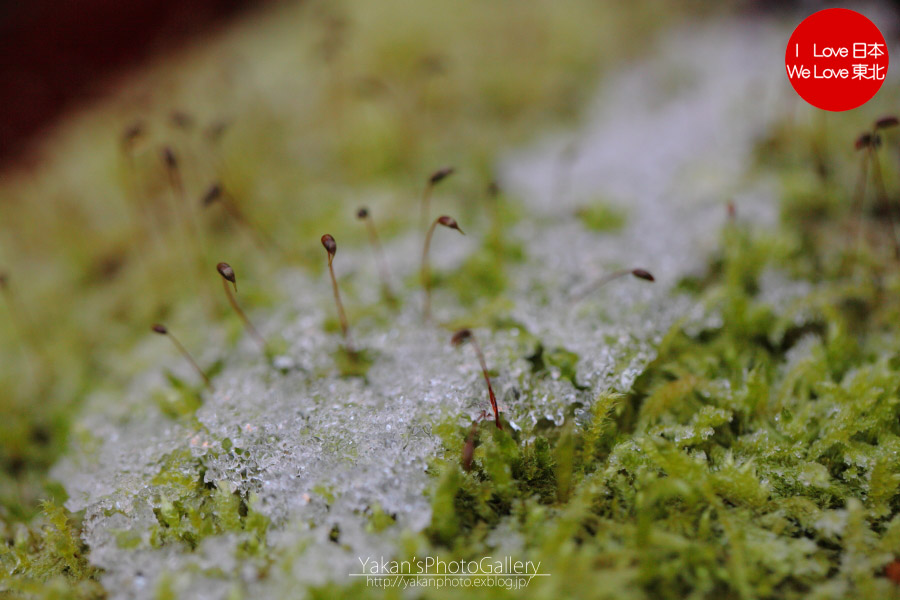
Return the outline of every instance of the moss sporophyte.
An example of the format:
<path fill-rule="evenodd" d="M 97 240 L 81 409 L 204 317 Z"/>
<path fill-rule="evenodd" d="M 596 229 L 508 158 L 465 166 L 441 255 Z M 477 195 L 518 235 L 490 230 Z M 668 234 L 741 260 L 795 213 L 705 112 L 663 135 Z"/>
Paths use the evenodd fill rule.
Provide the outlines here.
<path fill-rule="evenodd" d="M 879 149 L 882 145 L 882 131 L 896 127 L 900 122 L 896 116 L 887 116 L 876 120 L 873 124 L 871 130 L 865 131 L 858 136 L 854 143 L 855 149 L 863 152 L 861 160 L 857 182 L 852 201 L 853 211 L 857 219 L 856 234 L 857 253 L 859 252 L 862 239 L 866 190 L 869 177 L 869 168 L 871 165 L 871 178 L 876 189 L 877 199 L 877 209 L 881 212 L 886 212 L 891 226 L 890 235 L 895 256 L 900 259 L 900 237 L 898 237 L 898 207 L 889 198 L 882 173 Z"/>
<path fill-rule="evenodd" d="M 261 250 L 278 249 L 277 244 L 262 232 L 257 226 L 252 223 L 238 206 L 234 199 L 224 188 L 220 182 L 214 182 L 207 189 L 201 198 L 201 204 L 204 209 L 216 205 L 221 205 L 227 215 L 237 226 L 241 228 L 256 246 Z"/>
<path fill-rule="evenodd" d="M 168 337 L 178 351 L 189 363 L 201 378 L 206 386 L 210 388 L 212 387 L 210 379 L 188 351 L 174 335 L 163 324 L 154 324 L 151 329 L 156 333 Z"/>
<path fill-rule="evenodd" d="M 333 235 L 326 234 L 321 237 L 321 242 L 327 253 L 327 261 L 331 281 L 334 300 L 336 307 L 347 353 L 352 356 L 355 352 L 350 336 L 349 322 L 347 318 L 341 298 L 339 288 L 334 269 L 333 263 L 337 248 Z"/>
<path fill-rule="evenodd" d="M 351 381 L 321 367 L 310 316 L 331 300 L 317 269 L 290 274 L 317 293 L 272 298 L 286 308 L 280 323 L 305 343 L 290 346 L 303 366 L 276 378 L 237 355 L 227 360 L 228 375 L 201 410 L 163 414 L 145 410 L 143 390 L 103 389 L 83 408 L 88 418 L 70 436 L 88 455 L 49 453 L 47 427 L 76 409 L 9 412 L 30 418 L 0 434 L 0 516 L 9 515 L 7 490 L 26 489 L 36 473 L 41 494 L 50 490 L 42 473 L 58 460 L 69 498 L 86 522 L 48 503 L 28 535 L 0 523 L 0 596 L 100 598 L 68 589 L 85 582 L 123 584 L 109 593 L 175 598 L 197 594 L 270 597 L 289 589 L 315 597 L 378 597 L 332 574 L 307 571 L 361 546 L 405 541 L 398 552 L 435 550 L 455 557 L 510 543 L 550 563 L 547 596 L 605 593 L 611 597 L 890 598 L 900 580 L 900 549 L 897 307 L 886 299 L 898 286 L 896 262 L 872 255 L 856 280 L 830 270 L 828 218 L 786 221 L 785 230 L 756 232 L 748 209 L 746 227 L 736 228 L 734 202 L 729 202 L 724 247 L 685 293 L 703 315 L 686 326 L 678 287 L 653 290 L 672 311 L 637 334 L 627 327 L 643 313 L 602 311 L 553 322 L 556 313 L 612 281 L 656 279 L 644 268 L 613 270 L 573 292 L 544 291 L 542 265 L 566 262 L 568 245 L 536 238 L 510 275 L 509 297 L 497 295 L 497 308 L 457 317 L 475 326 L 496 372 L 504 373 L 502 417 L 484 351 L 472 329 L 452 329 L 451 346 L 472 345 L 488 390 L 489 410 L 467 359 L 462 363 L 474 393 L 460 393 L 459 375 L 446 369 L 447 342 L 371 318 L 354 321 L 357 343 L 371 344 L 377 373 Z M 265 112 L 265 127 L 255 140 L 253 121 L 234 128 L 242 166 L 222 174 L 230 149 L 221 144 L 225 121 L 204 125 L 189 112 L 164 110 L 161 123 L 180 145 L 159 147 L 143 121 L 128 128 L 120 141 L 141 199 L 176 199 L 160 222 L 211 207 L 263 242 L 241 210 L 273 190 L 272 198 L 319 185 L 312 173 L 245 149 L 279 143 L 271 128 L 279 102 L 270 104 Z M 432 111 L 429 119 L 381 119 L 377 104 L 332 101 L 356 70 L 337 69 L 323 105 L 355 134 L 347 139 L 314 129 L 322 119 L 303 118 L 303 143 L 286 132 L 292 156 L 339 156 L 330 175 L 344 187 L 387 185 L 406 211 L 417 208 L 404 183 L 421 161 L 451 155 L 467 172 L 486 173 L 497 146 L 480 141 L 500 126 L 478 128 L 480 136 L 446 136 L 464 122 L 452 116 L 452 96 L 408 88 L 409 114 Z M 464 51 L 447 57 L 447 86 L 473 107 L 468 87 L 497 104 L 479 119 L 510 118 L 551 91 L 567 104 L 573 90 L 559 89 L 558 64 L 549 78 L 530 66 L 522 81 L 538 81 L 531 95 L 454 84 L 454 73 L 472 73 Z M 856 206 L 864 204 L 865 185 L 877 193 L 883 242 L 895 200 L 886 160 L 896 117 L 884 117 L 856 140 L 862 159 Z M 433 189 L 455 171 L 445 167 L 428 177 L 421 199 L 422 264 L 396 259 L 395 274 L 421 275 L 426 320 L 431 314 L 430 242 L 438 225 L 462 232 L 454 218 L 429 214 Z M 515 203 L 490 186 L 495 229 L 509 233 L 471 254 L 505 277 L 514 236 L 504 211 Z M 576 188 L 574 143 L 550 159 L 545 192 L 550 201 L 571 200 Z M 351 356 L 361 372 L 366 351 L 355 352 L 334 266 L 337 242 L 328 234 L 321 236 L 343 342 L 337 353 Z M 90 370 L 65 372 L 67 361 L 46 362 L 62 374 L 46 381 L 47 399 L 88 389 L 100 358 L 92 356 Z M 386 297 L 407 292 L 399 276 L 394 282 L 369 209 L 360 208 Z M 344 197 L 330 203 L 309 192 L 310 228 L 351 220 Z M 254 343 L 272 350 L 237 302 L 236 273 L 229 263 L 217 264 L 227 299 Z M 202 369 L 168 327 L 158 322 L 151 331 L 166 337 L 209 387 L 217 368 Z M 366 28 L 350 27 L 354 43 L 340 42 L 328 65 L 350 66 Z M 49 352 L 70 348 L 36 326 L 42 318 L 18 328 Z M 340 34 L 345 6 L 302 13 L 304 23 L 321 18 Z M 141 360 L 113 360 L 123 372 L 115 379 L 143 384 Z M 180 258 L 163 237 L 153 252 L 137 253 L 164 265 Z M 599 210 L 588 239 L 611 234 L 609 214 Z M 117 316 L 115 310 L 85 319 L 92 347 L 102 320 Z M 474 228 L 489 221 L 480 201 L 465 206 Z M 313 229 L 302 234 L 316 267 L 322 267 Z M 140 331 L 163 314 L 156 305 L 141 312 Z M 633 263 L 631 253 L 603 256 L 616 268 Z M 200 260 L 199 281 L 211 287 L 210 260 Z M 358 467 L 387 475 L 360 482 Z M 96 311 L 93 294 L 72 313 Z M 670 281 L 686 274 L 680 263 L 663 277 Z M 13 304 L 6 276 L 0 274 L 0 290 Z M 397 316 L 400 324 L 420 318 L 415 310 Z M 275 515 L 276 536 L 267 539 L 268 516 Z M 510 194 L 520 192 L 522 181 L 510 175 Z M 562 21 L 529 17 L 520 26 Z M 593 145 L 585 139 L 583 163 L 590 163 Z M 462 17 L 467 10 L 451 2 L 446 9 Z M 441 63 L 423 48 L 423 64 Z M 480 416 L 460 416 L 473 402 Z M 835 169 L 828 187 L 843 188 Z M 216 231 L 215 245 L 234 241 Z M 457 272 L 474 280 L 468 262 Z M 552 261 L 531 260 L 546 249 Z M 772 284 L 762 273 L 790 280 Z M 318 152 L 321 137 L 333 152 Z M 371 55 L 394 57 L 389 47 Z"/>
<path fill-rule="evenodd" d="M 217 264 L 216 269 L 223 279 L 223 285 L 224 291 L 229 303 L 242 322 L 246 330 L 258 345 L 264 354 L 268 354 L 268 347 L 265 340 L 252 323 L 238 303 L 235 294 L 237 293 L 236 278 L 234 270 L 228 263 L 222 262 Z M 232 293 L 232 286 L 234 290 Z"/>
<path fill-rule="evenodd" d="M 384 295 L 387 300 L 392 303 L 396 302 L 396 297 L 392 288 L 389 266 L 370 212 L 367 207 L 360 207 L 356 213 L 357 219 L 362 220 L 365 224 L 377 265 Z"/>
<path fill-rule="evenodd" d="M 635 278 L 650 282 L 654 282 L 655 278 L 650 272 L 642 268 L 634 268 L 630 269 L 624 269 L 612 272 L 602 277 L 588 285 L 585 289 L 578 293 L 574 294 L 571 298 L 572 302 L 577 302 L 583 299 L 593 292 L 611 282 L 624 277 L 631 276 Z"/>
<path fill-rule="evenodd" d="M 456 220 L 449 216 L 444 215 L 437 218 L 428 229 L 426 234 L 422 253 L 420 275 L 423 288 L 425 292 L 423 310 L 423 319 L 428 322 L 431 317 L 431 279 L 429 253 L 432 238 L 435 230 L 438 225 L 455 230 L 464 235 Z"/>
<path fill-rule="evenodd" d="M 454 334 L 451 339 L 451 344 L 457 347 L 467 342 L 471 344 L 476 354 L 481 367 L 484 379 L 488 390 L 490 403 L 494 416 L 495 425 L 499 429 L 503 429 L 500 418 L 498 406 L 483 353 L 473 332 L 469 329 L 461 329 Z"/>
<path fill-rule="evenodd" d="M 420 210 L 420 226 L 423 231 L 427 225 L 430 218 L 430 204 L 431 196 L 436 185 L 454 173 L 455 169 L 452 167 L 444 167 L 432 173 L 427 180 L 422 196 Z"/>
<path fill-rule="evenodd" d="M 486 418 L 486 411 L 482 410 L 480 416 L 472 422 L 470 429 L 463 448 L 461 459 L 461 465 L 464 471 L 470 471 L 472 467 L 472 462 L 474 457 L 475 439 L 479 422 Z"/>

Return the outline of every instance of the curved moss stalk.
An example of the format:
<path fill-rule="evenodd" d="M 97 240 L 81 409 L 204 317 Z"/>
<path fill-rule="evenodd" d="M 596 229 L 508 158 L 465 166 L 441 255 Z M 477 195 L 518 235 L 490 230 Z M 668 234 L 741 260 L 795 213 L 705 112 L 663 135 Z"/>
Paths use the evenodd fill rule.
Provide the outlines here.
<path fill-rule="evenodd" d="M 431 317 L 431 284 L 429 254 L 431 241 L 435 230 L 438 225 L 457 230 L 464 235 L 456 220 L 449 216 L 445 215 L 436 219 L 431 225 L 426 233 L 422 256 L 421 267 L 421 280 L 425 295 L 423 310 L 423 317 L 425 321 L 429 321 Z"/>

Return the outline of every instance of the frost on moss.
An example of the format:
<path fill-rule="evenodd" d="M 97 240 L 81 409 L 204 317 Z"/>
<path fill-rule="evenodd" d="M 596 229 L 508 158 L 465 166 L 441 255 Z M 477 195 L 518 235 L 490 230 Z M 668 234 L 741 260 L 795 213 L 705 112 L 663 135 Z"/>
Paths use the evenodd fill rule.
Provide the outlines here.
<path fill-rule="evenodd" d="M 817 261 L 817 255 L 793 255 L 795 231 L 773 237 L 729 226 L 724 251 L 701 294 L 708 309 L 728 316 L 716 325 L 699 329 L 674 326 L 661 345 L 659 355 L 625 395 L 602 394 L 576 429 L 558 426 L 527 440 L 483 422 L 478 428 L 471 471 L 462 471 L 458 459 L 469 429 L 449 424 L 442 428 L 448 456 L 432 491 L 433 519 L 425 533 L 434 551 L 469 559 L 513 549 L 520 558 L 538 560 L 552 577 L 529 584 L 534 597 L 555 597 L 590 588 L 602 597 L 864 598 L 891 597 L 897 588 L 882 572 L 900 551 L 900 374 L 895 357 L 900 343 L 883 335 L 894 310 L 881 303 L 881 292 L 840 278 L 819 282 L 810 294 L 795 299 L 806 308 L 799 317 L 793 302 L 769 304 L 761 275 L 767 265 Z M 896 274 L 885 286 L 900 285 Z"/>
<path fill-rule="evenodd" d="M 150 546 L 159 547 L 175 542 L 183 544 L 190 550 L 195 550 L 201 540 L 228 532 L 245 534 L 238 547 L 239 553 L 253 555 L 264 544 L 268 520 L 254 509 L 254 505 L 257 501 L 253 494 L 240 495 L 228 481 L 205 481 L 203 474 L 205 469 L 200 461 L 194 461 L 189 453 L 177 453 L 165 459 L 160 473 L 150 481 L 159 491 L 159 503 L 153 510 L 157 523 L 150 530 Z M 233 446 L 227 437 L 222 444 L 222 452 L 232 452 L 239 455 L 243 451 Z"/>

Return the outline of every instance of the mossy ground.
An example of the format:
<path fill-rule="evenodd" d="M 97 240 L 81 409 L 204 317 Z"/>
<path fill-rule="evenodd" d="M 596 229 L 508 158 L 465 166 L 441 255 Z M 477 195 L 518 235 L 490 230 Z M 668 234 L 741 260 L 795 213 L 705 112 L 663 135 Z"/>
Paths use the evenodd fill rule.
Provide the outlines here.
<path fill-rule="evenodd" d="M 63 498 L 45 473 L 67 446 L 72 416 L 85 395 L 102 387 L 118 390 L 149 364 L 120 360 L 123 351 L 146 335 L 148 324 L 163 321 L 193 350 L 210 340 L 209 328 L 220 327 L 231 344 L 242 332 L 204 265 L 227 255 L 243 282 L 242 302 L 252 310 L 277 305 L 275 274 L 287 264 L 318 272 L 326 267 L 318 240 L 325 230 L 334 234 L 343 248 L 366 243 L 363 226 L 350 217 L 359 204 L 369 205 L 383 237 L 390 238 L 415 223 L 408 206 L 415 204 L 428 173 L 449 163 L 459 172 L 435 194 L 434 204 L 472 226 L 492 217 L 483 207 L 498 151 L 532 138 L 541 128 L 571 123 L 591 95 L 599 74 L 626 57 L 638 54 L 652 34 L 686 9 L 658 1 L 615 11 L 581 0 L 521 2 L 513 12 L 499 4 L 431 2 L 427 11 L 405 0 L 373 5 L 354 1 L 289 3 L 250 17 L 221 36 L 200 42 L 140 71 L 106 102 L 63 123 L 36 155 L 37 168 L 8 173 L 0 190 L 0 263 L 9 283 L 0 320 L 0 414 L 0 516 L 6 521 L 28 521 L 44 497 Z M 217 206 L 197 212 L 201 196 L 213 181 L 221 181 L 229 197 L 271 243 L 260 249 L 252 236 Z M 502 283 L 499 272 L 475 264 L 468 275 L 452 284 L 467 297 Z M 185 196 L 171 190 L 159 152 L 170 145 L 179 161 Z M 126 146 L 122 132 L 137 123 L 144 133 Z M 196 254 L 195 236 L 203 249 L 197 261 L 184 259 Z"/>
<path fill-rule="evenodd" d="M 784 183 L 783 229 L 762 234 L 736 221 L 723 230 L 721 250 L 703 276 L 682 282 L 714 318 L 705 328 L 676 325 L 661 344 L 659 354 L 626 395 L 600 391 L 588 415 L 571 415 L 566 425 L 523 434 L 499 431 L 488 421 L 478 424 L 472 469 L 464 472 L 459 460 L 470 430 L 452 419 L 440 427 L 447 455 L 434 463 L 433 523 L 421 534 L 403 534 L 407 554 L 476 559 L 495 550 L 497 536 L 521 540 L 521 559 L 539 560 L 550 577 L 530 582 L 532 596 L 670 597 L 783 598 L 889 597 L 898 593 L 882 571 L 900 552 L 900 425 L 899 278 L 882 207 L 871 203 L 862 229 L 848 206 L 856 162 L 849 149 L 859 123 L 847 118 L 835 128 L 784 122 L 760 146 L 761 167 L 777 173 Z M 653 7 L 610 13 L 574 0 L 563 8 L 532 2 L 513 19 L 500 9 L 438 2 L 433 24 L 395 2 L 377 12 L 353 1 L 336 9 L 318 2 L 296 15 L 309 35 L 296 51 L 324 84 L 289 120 L 281 99 L 255 115 L 244 109 L 212 165 L 200 166 L 190 189 L 199 191 L 209 177 L 222 177 L 276 240 L 304 239 L 282 258 L 314 270 L 325 266 L 317 240 L 322 231 L 347 232 L 359 189 L 386 199 L 377 215 L 387 237 L 406 226 L 405 209 L 428 170 L 450 161 L 464 173 L 440 201 L 459 215 L 494 226 L 484 251 L 455 273 L 437 274 L 436 284 L 454 292 L 482 326 L 503 327 L 504 262 L 522 258 L 501 233 L 513 203 L 486 210 L 468 198 L 484 198 L 496 151 L 528 135 L 535 123 L 557 123 L 575 115 L 590 87 L 603 36 L 582 26 L 585 21 L 649 31 L 658 27 Z M 203 339 L 190 314 L 205 310 L 216 320 L 228 315 L 220 302 L 190 304 L 195 267 L 181 263 L 179 225 L 167 221 L 165 188 L 156 161 L 157 144 L 177 140 L 179 150 L 201 165 L 207 152 L 192 134 L 171 129 L 157 113 L 132 170 L 123 162 L 115 137 L 127 118 L 91 115 L 60 144 L 64 153 L 90 142 L 100 149 L 79 175 L 18 181 L 3 192 L 11 229 L 2 244 L 26 323 L 4 348 L 2 432 L 3 588 L 15 597 L 102 597 L 104 593 L 80 540 L 78 518 L 41 497 L 64 498 L 45 471 L 64 450 L 73 412 L 83 394 L 102 385 L 117 388 L 147 364 L 117 365 L 117 353 L 162 318 L 183 326 L 189 345 Z M 245 557 L 262 576 L 287 560 L 268 551 L 265 519 L 225 484 L 204 485 L 197 460 L 178 455 L 153 483 L 169 491 L 151 536 L 154 544 L 195 547 L 202 539 L 228 532 L 241 536 Z M 237 270 L 260 282 L 276 272 L 221 216 L 205 215 L 208 241 L 217 251 L 238 254 Z M 171 419 L 190 419 L 197 406 L 195 390 L 173 377 L 173 393 L 158 401 Z M 532 356 L 536 378 L 550 366 L 575 382 L 574 357 L 564 349 L 538 348 Z M 311 589 L 312 597 L 401 596 L 359 583 Z M 804 294 L 772 301 L 765 279 L 772 271 L 810 286 Z M 620 217 L 600 208 L 583 214 L 589 228 L 614 229 Z M 551 39 L 528 61 L 520 58 L 522 30 Z M 123 186 L 149 198 L 152 223 L 136 217 Z M 502 596 L 502 590 L 421 590 L 425 597 Z M 256 307 L 273 306 L 278 298 L 251 284 L 245 302 Z M 476 26 L 487 30 L 470 49 L 448 43 Z M 393 520 L 375 507 L 371 519 L 373 531 L 387 531 Z M 891 203 L 900 201 L 895 170 L 885 169 Z M 29 237 L 39 210 L 45 245 Z M 883 156 L 896 158 L 897 140 L 888 136 Z M 27 202 L 34 193 L 47 197 L 53 210 Z M 497 62 L 482 63 L 483 44 L 495 49 Z M 72 302 L 59 307 L 60 289 L 75 289 Z M 194 111 L 211 111 L 210 94 L 202 95 Z M 628 49 L 610 44 L 610 63 Z M 188 99 L 195 83 L 174 83 Z M 108 192 L 106 205 L 83 197 Z M 346 92 L 367 81 L 361 98 Z M 27 288 L 21 273 L 37 272 Z M 163 580 L 159 598 L 173 594 Z M 404 97 L 387 100 L 394 85 Z M 302 130 L 303 148 L 293 147 Z"/>
<path fill-rule="evenodd" d="M 782 202 L 783 226 L 776 232 L 753 231 L 736 220 L 723 229 L 721 248 L 704 276 L 682 282 L 717 320 L 706 328 L 680 323 L 667 334 L 657 357 L 626 394 L 599 393 L 589 415 L 525 440 L 486 421 L 478 424 L 471 471 L 463 470 L 461 457 L 470 430 L 454 421 L 442 427 L 448 458 L 435 466 L 432 524 L 420 538 L 409 540 L 409 557 L 439 555 L 449 560 L 475 560 L 503 551 L 496 535 L 522 542 L 515 557 L 539 562 L 552 577 L 530 581 L 529 597 L 576 597 L 590 590 L 593 598 L 900 598 L 898 586 L 885 575 L 885 567 L 900 556 L 900 374 L 898 330 L 900 280 L 890 240 L 890 221 L 877 208 L 858 214 L 852 208 L 843 172 L 854 134 L 845 126 L 825 144 L 807 146 L 822 130 L 782 124 L 760 146 L 770 169 L 772 151 L 783 153 L 775 166 L 786 186 Z M 416 588 L 419 597 L 515 597 L 520 591 L 469 588 L 449 589 Z M 764 276 L 773 271 L 810 285 L 804 292 L 772 300 Z M 360 583 L 354 587 L 332 586 L 320 590 L 319 597 L 384 597 L 386 591 Z M 809 177 L 808 147 L 827 168 Z M 860 227 L 867 232 L 862 242 L 845 234 Z M 900 197 L 893 185 L 889 196 L 895 208 Z M 896 158 L 896 145 L 885 154 Z"/>

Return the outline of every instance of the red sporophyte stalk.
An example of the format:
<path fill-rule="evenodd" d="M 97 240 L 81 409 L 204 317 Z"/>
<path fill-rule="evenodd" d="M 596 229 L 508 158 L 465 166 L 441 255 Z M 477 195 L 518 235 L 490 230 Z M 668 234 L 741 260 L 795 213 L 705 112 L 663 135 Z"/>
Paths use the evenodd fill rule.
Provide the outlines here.
<path fill-rule="evenodd" d="M 394 301 L 396 297 L 393 292 L 391 284 L 391 276 L 385 254 L 382 247 L 371 215 L 367 207 L 362 207 L 357 210 L 356 215 L 358 219 L 364 221 L 366 226 L 370 242 L 374 252 L 380 275 L 383 291 L 386 298 L 390 301 Z"/>
<path fill-rule="evenodd" d="M 480 346 L 472 331 L 468 329 L 463 329 L 456 332 L 451 339 L 451 344 L 458 347 L 466 342 L 470 343 L 474 349 L 478 358 L 488 390 L 492 410 L 494 414 L 495 423 L 498 429 L 503 429 L 499 415 L 499 411 L 495 395 L 492 386 L 484 356 Z"/>
<path fill-rule="evenodd" d="M 353 354 L 354 352 L 350 337 L 349 324 L 340 295 L 339 289 L 333 265 L 333 261 L 336 253 L 336 243 L 332 235 L 326 234 L 321 237 L 321 242 L 327 253 L 328 257 L 328 265 L 332 286 L 334 298 L 343 335 L 347 352 Z"/>
<path fill-rule="evenodd" d="M 444 215 L 437 218 L 431 225 L 426 233 L 422 256 L 421 267 L 421 278 L 423 287 L 425 291 L 425 296 L 423 314 L 425 321 L 430 320 L 431 314 L 431 286 L 429 252 L 431 241 L 435 230 L 438 225 L 459 231 L 460 234 L 465 235 L 454 218 Z"/>
<path fill-rule="evenodd" d="M 735 201 L 730 199 L 727 203 L 727 218 L 729 223 L 735 223 L 737 216 L 737 211 Z"/>
<path fill-rule="evenodd" d="M 630 275 L 630 276 L 650 282 L 654 282 L 656 278 L 648 271 L 641 268 L 634 268 L 632 269 L 624 269 L 612 272 L 602 277 L 593 283 L 586 289 L 580 293 L 573 296 L 572 301 L 578 301 L 607 284 L 613 281 Z"/>
<path fill-rule="evenodd" d="M 145 130 L 144 122 L 137 121 L 126 127 L 122 134 L 122 149 L 130 155 L 133 151 L 134 146 L 140 138 L 144 136 Z"/>
<path fill-rule="evenodd" d="M 221 262 L 217 264 L 217 270 L 223 279 L 223 287 L 227 298 L 233 309 L 238 315 L 248 332 L 254 339 L 260 347 L 263 353 L 267 353 L 268 347 L 264 338 L 253 325 L 238 303 L 235 296 L 237 291 L 235 274 L 233 268 L 227 263 Z M 234 287 L 233 293 L 229 283 Z"/>
<path fill-rule="evenodd" d="M 178 188 L 180 192 L 182 185 L 179 169 L 178 161 L 173 149 L 168 146 L 164 146 L 161 152 L 162 158 L 167 171 L 167 175 L 173 188 Z"/>
<path fill-rule="evenodd" d="M 445 167 L 436 171 L 429 176 L 422 198 L 421 205 L 420 228 L 424 230 L 428 223 L 430 210 L 430 201 L 433 190 L 436 185 L 454 173 L 455 169 L 452 167 Z"/>
<path fill-rule="evenodd" d="M 900 585 L 900 560 L 895 559 L 884 567 L 884 573 L 886 577 L 892 581 L 895 585 Z"/>
<path fill-rule="evenodd" d="M 461 464 L 465 471 L 470 471 L 474 454 L 474 450 L 475 436 L 479 422 L 486 418 L 486 413 L 483 409 L 478 419 L 473 420 L 470 430 L 463 448 Z"/>
<path fill-rule="evenodd" d="M 192 115 L 182 110 L 174 110 L 169 114 L 169 119 L 172 126 L 183 131 L 188 131 L 194 128 L 195 121 Z"/>
<path fill-rule="evenodd" d="M 205 373 L 187 350 L 173 334 L 162 324 L 154 324 L 152 327 L 152 331 L 160 335 L 163 335 L 169 338 L 172 343 L 187 361 L 191 364 L 193 368 L 203 380 L 207 388 L 212 388 L 211 381 Z"/>

